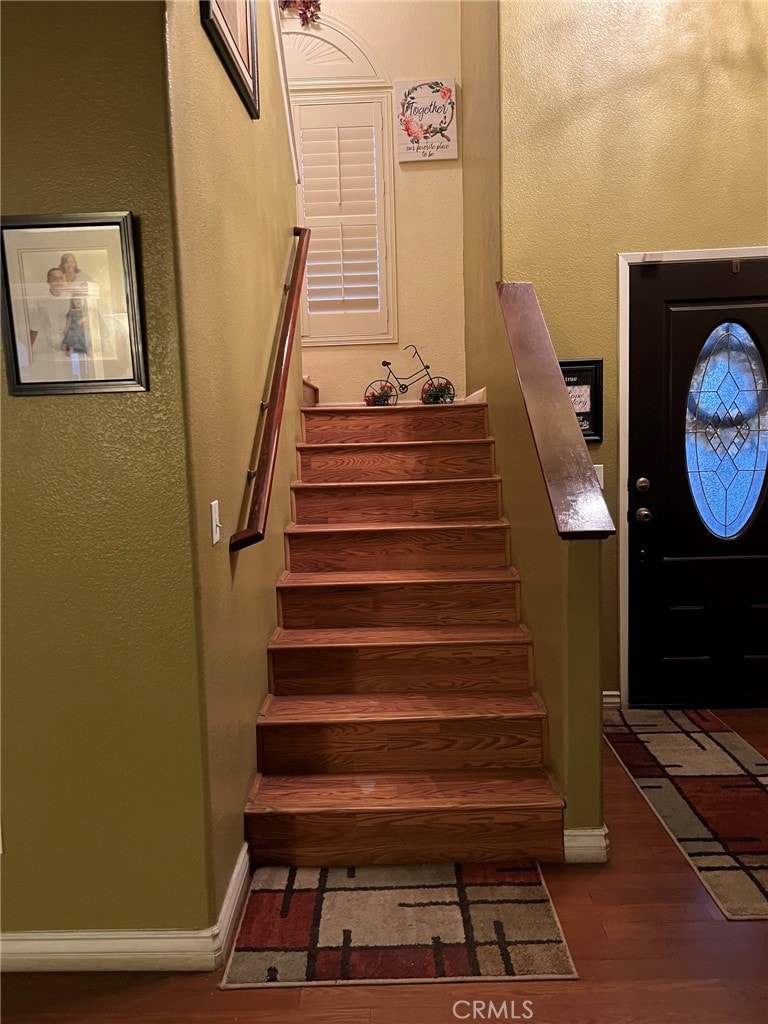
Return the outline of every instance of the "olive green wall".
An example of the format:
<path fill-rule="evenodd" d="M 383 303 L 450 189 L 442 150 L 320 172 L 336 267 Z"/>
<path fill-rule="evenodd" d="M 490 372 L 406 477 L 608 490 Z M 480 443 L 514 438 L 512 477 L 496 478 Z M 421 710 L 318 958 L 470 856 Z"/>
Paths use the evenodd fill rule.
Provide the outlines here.
<path fill-rule="evenodd" d="M 511 558 L 521 575 L 521 612 L 534 640 L 534 673 L 536 685 L 547 706 L 550 747 L 549 763 L 567 800 L 566 827 L 571 828 L 599 827 L 602 823 L 600 748 L 601 736 L 599 676 L 599 543 L 564 543 L 557 535 L 494 288 L 501 275 L 500 194 L 500 120 L 498 67 L 499 43 L 499 5 L 497 0 L 466 0 L 462 5 L 462 101 L 464 169 L 464 270 L 467 378 L 468 390 L 487 387 L 490 430 L 496 441 L 496 464 L 503 481 L 503 506 L 511 525 Z M 591 592 L 581 593 L 577 584 L 591 574 Z"/>
<path fill-rule="evenodd" d="M 12 3 L 2 5 L 2 207 L 4 215 L 130 210 L 139 218 L 142 292 L 151 387 L 149 393 L 9 398 L 3 374 L 2 542 L 3 546 L 3 929 L 10 930 L 149 928 L 202 928 L 211 924 L 206 862 L 205 787 L 178 339 L 169 184 L 167 109 L 165 99 L 164 5 L 160 3 Z"/>
<path fill-rule="evenodd" d="M 603 825 L 602 782 L 603 700 L 600 681 L 600 584 L 602 541 L 560 541 L 563 567 L 564 612 L 564 629 L 562 641 L 565 645 L 566 726 L 564 732 L 565 791 L 567 799 L 565 828 L 595 828 Z"/>
<path fill-rule="evenodd" d="M 463 182 L 463 273 L 465 316 L 465 348 L 468 361 L 476 354 L 487 354 L 492 336 L 498 331 L 500 322 L 495 286 L 501 275 L 499 49 L 499 0 L 462 0 L 460 28 L 461 74 L 461 127 Z M 484 386 L 487 381 L 467 380 L 467 391 Z"/>
<path fill-rule="evenodd" d="M 768 104 L 767 100 L 768 6 L 764 3 L 657 0 L 617 3 L 584 3 L 573 0 L 534 2 L 503 0 L 500 6 L 502 115 L 502 266 L 505 279 L 533 281 L 560 358 L 603 357 L 605 375 L 604 444 L 589 447 L 594 461 L 605 465 L 605 494 L 616 522 L 617 506 L 618 357 L 617 252 L 679 250 L 764 244 L 768 236 Z M 603 545 L 602 590 L 602 677 L 604 689 L 618 690 L 618 647 L 617 544 L 612 540 Z"/>
<path fill-rule="evenodd" d="M 266 541 L 230 559 L 228 537 L 242 525 L 245 479 L 271 356 L 293 237 L 295 200 L 269 8 L 257 3 L 262 119 L 251 122 L 200 24 L 198 4 L 173 2 L 165 3 L 3 4 L 3 212 L 7 214 L 131 209 L 137 217 L 151 389 L 148 394 L 11 398 L 4 392 L 3 532 L 4 930 L 206 928 L 215 922 L 242 843 L 242 807 L 255 767 L 254 719 L 266 690 L 266 643 L 275 623 L 275 580 L 283 566 L 282 529 L 289 518 L 300 388 L 300 360 L 294 361 Z M 57 100 L 84 38 L 90 51 L 77 76 L 77 132 Z M 219 499 L 222 541 L 210 544 L 210 501 Z"/>
<path fill-rule="evenodd" d="M 283 529 L 290 516 L 290 481 L 294 478 L 300 387 L 300 353 L 297 339 L 291 384 L 284 414 L 280 458 L 274 483 L 266 540 L 230 559 L 227 538 L 239 528 L 245 481 L 271 354 L 295 224 L 295 192 L 268 4 L 257 2 L 261 119 L 251 121 L 200 25 L 198 4 L 169 3 L 169 76 L 182 342 L 192 493 L 193 542 L 202 644 L 201 663 L 205 693 L 212 846 L 216 903 L 219 907 L 243 841 L 243 804 L 255 770 L 255 717 L 266 691 L 266 644 L 275 624 L 275 580 L 284 566 Z M 222 542 L 211 546 L 210 501 L 219 500 Z"/>

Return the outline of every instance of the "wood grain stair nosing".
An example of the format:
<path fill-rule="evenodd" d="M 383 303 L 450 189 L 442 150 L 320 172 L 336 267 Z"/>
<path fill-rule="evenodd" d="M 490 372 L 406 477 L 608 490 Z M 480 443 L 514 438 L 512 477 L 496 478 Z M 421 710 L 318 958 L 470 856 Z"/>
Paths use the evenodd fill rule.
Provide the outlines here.
<path fill-rule="evenodd" d="M 500 486 L 501 478 L 497 473 L 481 477 L 450 478 L 438 479 L 375 480 L 353 481 L 304 481 L 298 480 L 291 483 L 291 489 L 295 492 L 317 493 L 324 490 L 340 490 L 345 491 L 355 489 L 374 491 L 378 489 L 397 489 L 405 491 L 418 488 L 441 490 L 448 488 L 476 487 L 480 485 L 491 485 Z"/>
<path fill-rule="evenodd" d="M 562 811 L 565 803 L 548 771 L 542 767 L 502 771 L 381 773 L 360 773 L 326 776 L 266 776 L 256 773 L 246 804 L 246 814 L 357 813 L 367 811 L 386 812 L 453 810 L 498 810 L 511 811 L 537 808 Z M 361 796 L 345 804 L 340 804 L 340 794 L 334 791 L 345 786 L 354 787 L 357 781 L 371 794 L 368 798 Z M 286 784 L 297 792 L 296 797 L 270 803 L 269 790 L 273 783 L 279 786 Z M 455 795 L 469 778 L 471 784 L 491 783 L 486 791 L 462 800 Z M 384 797 L 374 792 L 381 783 L 402 791 L 400 795 Z M 541 785 L 536 792 L 514 788 L 514 784 L 533 779 Z M 498 785 L 500 793 L 493 795 L 491 791 L 494 783 Z"/>
<path fill-rule="evenodd" d="M 349 588 L 362 587 L 395 587 L 424 586 L 432 584 L 505 584 L 516 585 L 520 583 L 519 573 L 511 566 L 496 568 L 444 570 L 384 570 L 380 572 L 352 571 L 341 571 L 293 572 L 285 569 L 277 581 L 277 589 L 339 587 Z"/>
<path fill-rule="evenodd" d="M 324 695 L 278 696 L 267 694 L 256 723 L 261 727 L 277 726 L 338 725 L 353 723 L 403 723 L 407 722 L 499 720 L 520 721 L 545 720 L 547 716 L 546 708 L 536 690 L 511 695 L 475 697 L 449 695 L 433 696 L 392 694 L 378 695 Z"/>
<path fill-rule="evenodd" d="M 268 651 L 350 647 L 417 647 L 438 646 L 442 648 L 454 646 L 531 646 L 532 640 L 528 628 L 521 621 L 490 626 L 469 626 L 462 630 L 455 626 L 385 627 L 376 626 L 311 628 L 297 629 L 277 626 L 268 643 Z"/>
<path fill-rule="evenodd" d="M 391 531 L 429 531 L 494 530 L 509 531 L 509 522 L 503 516 L 496 519 L 485 519 L 429 521 L 421 520 L 377 521 L 324 524 L 298 524 L 294 522 L 288 523 L 284 531 L 287 536 L 306 534 L 329 534 L 333 533 L 344 534 L 361 532 L 365 533 Z"/>
<path fill-rule="evenodd" d="M 301 442 L 296 445 L 297 451 L 301 453 L 328 453 L 338 450 L 342 452 L 350 452 L 359 449 L 371 449 L 391 448 L 424 450 L 442 445 L 449 446 L 478 445 L 492 446 L 496 443 L 494 437 L 483 437 L 481 438 L 448 438 L 441 440 L 432 439 L 426 440 L 408 440 L 344 442 Z"/>

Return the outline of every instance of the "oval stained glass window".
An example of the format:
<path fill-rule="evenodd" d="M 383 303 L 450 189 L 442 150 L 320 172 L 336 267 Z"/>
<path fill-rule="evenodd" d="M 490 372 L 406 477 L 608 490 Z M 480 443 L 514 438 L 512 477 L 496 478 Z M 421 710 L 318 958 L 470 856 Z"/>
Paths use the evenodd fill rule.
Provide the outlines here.
<path fill-rule="evenodd" d="M 726 322 L 716 327 L 705 341 L 694 367 L 687 400 L 685 442 L 687 475 L 694 503 L 701 520 L 710 532 L 721 539 L 735 539 L 747 528 L 763 497 L 768 461 L 768 389 L 764 364 L 753 338 L 741 324 Z"/>

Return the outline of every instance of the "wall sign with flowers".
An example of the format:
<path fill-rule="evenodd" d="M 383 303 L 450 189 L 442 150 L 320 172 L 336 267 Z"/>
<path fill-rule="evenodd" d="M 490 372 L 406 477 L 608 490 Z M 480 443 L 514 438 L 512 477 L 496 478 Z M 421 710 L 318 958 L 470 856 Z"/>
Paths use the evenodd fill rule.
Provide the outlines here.
<path fill-rule="evenodd" d="M 398 143 L 398 156 L 400 161 L 452 159 L 458 158 L 458 137 L 456 117 L 456 88 L 454 79 L 436 79 L 427 81 L 395 82 L 396 106 L 396 132 Z"/>

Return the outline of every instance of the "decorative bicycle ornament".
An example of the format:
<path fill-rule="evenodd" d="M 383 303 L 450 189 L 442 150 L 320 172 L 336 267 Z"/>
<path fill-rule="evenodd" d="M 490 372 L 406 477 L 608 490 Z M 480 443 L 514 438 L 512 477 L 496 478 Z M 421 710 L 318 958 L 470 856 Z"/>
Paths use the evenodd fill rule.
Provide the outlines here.
<path fill-rule="evenodd" d="M 399 395 L 407 393 L 411 387 L 423 381 L 420 398 L 423 404 L 450 404 L 455 400 L 455 390 L 453 384 L 447 377 L 431 375 L 429 364 L 425 364 L 415 345 L 407 345 L 406 349 L 413 349 L 413 358 L 418 358 L 422 367 L 409 376 L 399 377 L 393 370 L 390 361 L 383 360 L 381 365 L 387 369 L 387 377 L 372 381 L 367 387 L 364 394 L 365 404 L 369 406 L 391 406 L 397 404 Z"/>

